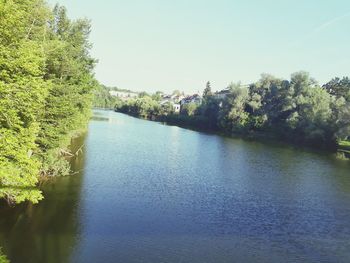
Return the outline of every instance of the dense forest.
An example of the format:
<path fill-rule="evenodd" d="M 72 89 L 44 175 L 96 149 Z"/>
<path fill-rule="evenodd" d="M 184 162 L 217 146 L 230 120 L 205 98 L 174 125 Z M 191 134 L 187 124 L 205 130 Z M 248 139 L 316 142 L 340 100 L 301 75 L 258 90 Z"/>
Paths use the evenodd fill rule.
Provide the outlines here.
<path fill-rule="evenodd" d="M 70 20 L 67 16 L 66 8 L 56 5 L 52 11 L 43 0 L 0 0 L 0 151 L 0 198 L 4 198 L 10 203 L 19 203 L 25 201 L 36 203 L 44 197 L 37 186 L 40 178 L 69 174 L 69 166 L 65 156 L 71 137 L 84 129 L 89 118 L 91 109 L 94 89 L 98 85 L 93 75 L 93 70 L 96 60 L 91 57 L 89 53 L 91 46 L 88 39 L 90 31 L 90 23 L 87 19 Z"/>
<path fill-rule="evenodd" d="M 154 97 L 148 96 L 126 101 L 121 105 L 116 106 L 116 110 L 136 116 L 190 126 L 222 131 L 228 134 L 237 134 L 255 137 L 272 137 L 298 144 L 309 145 L 334 150 L 340 147 L 345 155 L 349 154 L 349 144 L 347 140 L 350 134 L 350 79 L 346 77 L 333 79 L 325 85 L 321 86 L 305 72 L 293 73 L 290 80 L 280 79 L 264 73 L 260 80 L 248 86 L 233 83 L 228 86 L 226 96 L 223 98 L 212 92 L 209 81 L 203 93 L 203 101 L 199 104 L 191 103 L 182 105 L 180 114 L 174 114 L 172 106 L 167 104 L 161 106 Z"/>

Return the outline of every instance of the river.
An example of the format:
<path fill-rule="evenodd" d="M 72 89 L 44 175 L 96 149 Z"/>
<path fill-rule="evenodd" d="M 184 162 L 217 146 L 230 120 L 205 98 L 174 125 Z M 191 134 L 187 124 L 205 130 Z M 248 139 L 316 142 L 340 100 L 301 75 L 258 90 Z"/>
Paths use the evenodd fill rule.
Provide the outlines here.
<path fill-rule="evenodd" d="M 12 263 L 110 262 L 183 263 L 260 262 L 350 262 L 350 163 L 334 159 L 332 155 L 304 150 L 283 145 L 242 140 L 198 132 L 139 119 L 113 112 L 95 110 L 86 135 L 74 140 L 72 147 L 77 150 L 84 143 L 83 152 L 71 162 L 74 175 L 47 182 L 43 185 L 45 200 L 39 204 L 0 209 L 0 244 Z"/>

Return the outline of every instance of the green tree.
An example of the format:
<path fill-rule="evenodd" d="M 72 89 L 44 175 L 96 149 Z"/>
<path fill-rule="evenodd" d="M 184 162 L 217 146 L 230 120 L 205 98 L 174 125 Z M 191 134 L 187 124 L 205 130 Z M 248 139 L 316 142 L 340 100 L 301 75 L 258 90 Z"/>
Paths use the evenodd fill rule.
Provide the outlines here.
<path fill-rule="evenodd" d="M 214 94 L 212 94 L 211 85 L 209 81 L 206 83 L 206 87 L 203 92 L 203 98 L 206 99 Z"/>
<path fill-rule="evenodd" d="M 173 114 L 174 112 L 174 110 L 173 103 L 169 101 L 170 102 L 167 102 L 161 105 L 161 108 L 160 115 L 165 115 L 165 116 L 169 114 Z"/>
<path fill-rule="evenodd" d="M 249 120 L 249 113 L 245 110 L 248 102 L 249 96 L 248 89 L 244 88 L 237 85 L 230 87 L 230 94 L 226 98 L 223 103 L 219 113 L 219 123 L 220 127 L 227 131 L 232 132 L 243 132 L 247 127 Z"/>
<path fill-rule="evenodd" d="M 295 129 L 300 134 L 301 138 L 304 138 L 315 143 L 322 143 L 334 140 L 333 135 L 330 131 L 330 127 L 329 122 L 332 114 L 331 107 L 331 96 L 323 89 L 319 87 L 314 87 L 309 89 L 303 94 L 297 97 L 296 101 L 298 118 L 297 123 Z"/>
<path fill-rule="evenodd" d="M 43 198 L 41 191 L 37 187 L 40 174 L 65 174 L 69 172 L 68 164 L 60 154 L 59 149 L 65 145 L 69 144 L 69 139 L 73 131 L 85 125 L 89 117 L 92 98 L 92 90 L 97 84 L 93 77 L 92 71 L 95 61 L 89 55 L 90 44 L 88 40 L 90 29 L 89 21 L 85 20 L 72 21 L 67 18 L 65 8 L 56 6 L 52 13 L 41 0 L 25 0 L 21 1 L 7 0 L 0 0 L 0 98 L 0 198 L 5 198 L 10 202 L 30 201 L 35 203 Z"/>
<path fill-rule="evenodd" d="M 162 100 L 163 92 L 159 91 L 156 92 L 156 93 L 152 95 L 152 99 L 156 101 L 161 101 Z"/>
<path fill-rule="evenodd" d="M 144 92 L 140 92 L 138 96 L 140 98 L 149 97 L 150 96 L 147 92 L 143 91 Z"/>
<path fill-rule="evenodd" d="M 291 89 L 289 81 L 279 79 L 267 74 L 263 74 L 260 80 L 256 83 L 249 85 L 249 92 L 250 98 L 247 107 L 247 111 L 252 115 L 254 119 L 253 123 L 257 124 L 256 128 L 267 128 L 269 129 L 279 127 L 283 128 L 286 120 L 293 110 L 293 104 L 292 100 L 293 94 L 293 90 Z"/>
<path fill-rule="evenodd" d="M 348 77 L 344 77 L 341 79 L 337 77 L 333 79 L 324 85 L 323 86 L 327 91 L 330 94 L 335 96 L 339 98 L 342 97 L 346 99 L 348 101 L 350 101 L 350 78 Z"/>
<path fill-rule="evenodd" d="M 75 21 L 71 21 L 67 16 L 66 8 L 56 5 L 54 9 L 52 18 L 49 22 L 49 37 L 46 44 L 47 48 L 45 79 L 52 84 L 45 102 L 45 113 L 42 117 L 40 131 L 37 141 L 40 147 L 41 151 L 40 155 L 44 163 L 54 159 L 58 160 L 50 165 L 43 166 L 42 174 L 51 175 L 52 171 L 51 167 L 57 167 L 57 162 L 64 164 L 63 156 L 59 156 L 62 151 L 69 143 L 73 131 L 80 129 L 85 126 L 89 118 L 92 104 L 93 95 L 93 91 L 98 85 L 93 76 L 93 69 L 96 61 L 90 57 L 89 52 L 91 45 L 88 40 L 90 29 L 90 22 L 85 19 L 79 19 Z M 52 158 L 51 155 L 57 156 L 59 158 Z"/>
<path fill-rule="evenodd" d="M 100 108 L 110 109 L 114 109 L 119 102 L 120 104 L 120 99 L 109 94 L 110 89 L 103 85 L 97 85 L 97 86 L 93 91 L 93 107 Z"/>
<path fill-rule="evenodd" d="M 0 14 L 1 18 L 0 35 L 0 150 L 0 197 L 5 198 L 10 202 L 18 202 L 29 200 L 35 203 L 42 198 L 41 190 L 34 188 L 38 182 L 40 163 L 33 154 L 39 149 L 35 143 L 40 127 L 40 115 L 42 114 L 44 101 L 51 85 L 43 79 L 45 63 L 44 42 L 46 21 L 48 17 L 48 11 L 42 1 L 10 1 L 0 0 Z"/>
<path fill-rule="evenodd" d="M 188 116 L 194 116 L 196 113 L 198 106 L 196 103 L 191 102 L 191 103 L 184 104 L 181 109 L 181 114 Z"/>

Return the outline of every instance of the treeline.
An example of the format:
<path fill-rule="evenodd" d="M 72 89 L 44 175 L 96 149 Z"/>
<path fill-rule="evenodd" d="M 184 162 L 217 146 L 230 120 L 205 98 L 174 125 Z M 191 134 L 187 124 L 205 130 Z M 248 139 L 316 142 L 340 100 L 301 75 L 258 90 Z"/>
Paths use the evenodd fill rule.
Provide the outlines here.
<path fill-rule="evenodd" d="M 223 102 L 220 108 L 214 116 L 216 117 L 218 126 L 228 132 L 241 133 L 260 133 L 271 134 L 278 137 L 295 143 L 308 144 L 314 146 L 323 146 L 329 148 L 335 148 L 338 141 L 346 138 L 349 134 L 350 92 L 349 79 L 338 80 L 334 80 L 322 87 L 305 72 L 299 72 L 292 75 L 290 80 L 279 79 L 269 75 L 263 75 L 259 81 L 246 88 L 233 85 L 229 87 L 230 93 Z M 204 107 L 209 107 L 216 104 L 208 95 Z M 341 92 L 342 89 L 348 89 L 347 95 Z"/>
<path fill-rule="evenodd" d="M 103 85 L 99 85 L 94 89 L 93 93 L 94 97 L 93 98 L 93 107 L 97 108 L 110 109 L 114 109 L 116 105 L 119 102 L 118 98 L 115 97 L 111 95 L 110 95 L 109 91 L 112 90 Z"/>
<path fill-rule="evenodd" d="M 88 40 L 90 29 L 90 23 L 87 19 L 69 20 L 65 7 L 57 6 L 51 11 L 43 0 L 0 0 L 0 151 L 0 198 L 5 198 L 10 202 L 19 203 L 25 201 L 37 202 L 43 198 L 42 193 L 37 187 L 40 176 L 55 176 L 69 174 L 69 165 L 63 156 L 74 132 L 85 127 L 90 113 L 92 98 L 92 91 L 97 84 L 92 71 L 96 62 L 89 54 L 91 46 Z"/>
<path fill-rule="evenodd" d="M 115 107 L 117 111 L 135 116 L 143 118 L 152 119 L 162 116 L 166 115 L 172 112 L 172 104 L 168 103 L 164 105 L 160 105 L 159 100 L 145 93 L 142 93 L 146 95 L 141 95 L 137 98 L 134 98 L 126 100 L 119 100 Z"/>
<path fill-rule="evenodd" d="M 198 126 L 209 129 L 223 131 L 229 134 L 241 134 L 245 136 L 264 136 L 273 137 L 299 144 L 305 144 L 334 150 L 338 147 L 340 142 L 348 139 L 350 132 L 350 79 L 345 77 L 343 79 L 335 78 L 323 86 L 321 86 L 305 72 L 293 73 L 290 80 L 280 79 L 264 73 L 259 81 L 248 86 L 242 86 L 238 84 L 230 84 L 227 89 L 223 98 L 211 91 L 210 82 L 203 92 L 203 102 L 199 104 L 192 103 L 182 106 L 180 114 L 174 114 L 172 108 L 162 106 L 150 97 L 133 100 L 126 102 L 121 106 L 117 107 L 117 111 L 123 112 L 143 117 L 168 121 L 180 124 Z"/>

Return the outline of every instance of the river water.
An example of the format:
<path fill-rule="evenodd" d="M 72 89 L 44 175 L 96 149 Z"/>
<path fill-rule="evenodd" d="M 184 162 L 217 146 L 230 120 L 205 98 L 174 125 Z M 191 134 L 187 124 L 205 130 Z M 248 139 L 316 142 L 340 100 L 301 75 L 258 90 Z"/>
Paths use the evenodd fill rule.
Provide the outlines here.
<path fill-rule="evenodd" d="M 44 184 L 45 200 L 38 205 L 30 205 L 13 208 L 0 207 L 0 245 L 13 263 L 22 262 L 36 263 L 87 262 L 144 262 L 148 263 L 167 262 L 171 263 L 274 262 L 350 262 L 350 166 L 348 162 L 340 161 L 329 155 L 294 148 L 289 146 L 247 141 L 198 132 L 139 119 L 109 111 L 95 111 L 87 134 L 75 140 L 72 147 L 77 150 L 84 143 L 83 152 L 71 162 L 74 175 L 58 179 Z"/>

